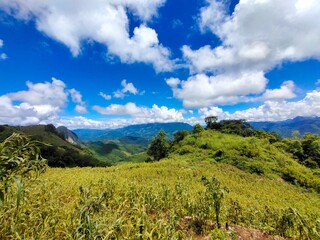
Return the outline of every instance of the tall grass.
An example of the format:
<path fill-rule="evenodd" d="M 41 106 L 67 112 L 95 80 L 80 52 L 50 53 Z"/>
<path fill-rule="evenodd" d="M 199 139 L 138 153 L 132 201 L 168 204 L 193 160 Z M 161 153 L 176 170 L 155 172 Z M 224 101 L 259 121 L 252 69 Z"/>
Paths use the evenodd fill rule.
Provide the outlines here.
<path fill-rule="evenodd" d="M 50 169 L 38 179 L 26 182 L 27 190 L 17 211 L 12 207 L 16 205 L 16 193 L 12 192 L 8 202 L 0 210 L 0 239 L 191 239 L 197 236 L 217 236 L 216 214 L 214 200 L 201 179 L 203 175 L 210 179 L 214 177 L 221 183 L 221 187 L 226 187 L 230 190 L 221 201 L 220 218 L 222 226 L 236 224 L 263 230 L 273 234 L 295 237 L 301 239 L 317 239 L 319 235 L 319 221 L 320 217 L 319 194 L 292 185 L 280 180 L 276 181 L 267 177 L 246 173 L 232 166 L 224 164 L 213 164 L 207 161 L 195 162 L 179 159 L 171 159 L 155 163 L 125 164 L 119 166 L 107 168 L 92 168 Z M 232 239 L 233 234 L 231 230 L 222 236 Z"/>

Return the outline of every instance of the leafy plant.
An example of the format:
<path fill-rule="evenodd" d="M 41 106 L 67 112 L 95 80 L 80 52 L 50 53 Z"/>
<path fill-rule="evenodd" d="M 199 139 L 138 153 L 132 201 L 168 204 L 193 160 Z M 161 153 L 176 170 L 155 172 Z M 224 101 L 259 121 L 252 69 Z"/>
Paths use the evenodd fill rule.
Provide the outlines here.
<path fill-rule="evenodd" d="M 216 222 L 218 228 L 221 228 L 220 220 L 221 210 L 222 201 L 225 196 L 226 192 L 228 192 L 228 190 L 226 188 L 222 187 L 220 181 L 217 179 L 213 177 L 210 179 L 208 179 L 205 177 L 203 175 L 201 179 L 207 190 L 211 195 L 214 201 L 213 205 L 214 205 L 215 212 L 215 216 Z"/>
<path fill-rule="evenodd" d="M 13 180 L 16 183 L 18 191 L 17 205 L 20 201 L 21 197 L 22 182 L 21 178 L 30 176 L 32 172 L 33 173 L 39 173 L 44 171 L 46 167 L 46 161 L 42 159 L 40 155 L 39 142 L 35 141 L 31 141 L 28 137 L 22 134 L 17 133 L 13 133 L 12 135 L 3 141 L 0 145 L 0 187 L 0 203 L 3 203 L 5 200 L 5 195 L 8 191 Z"/>

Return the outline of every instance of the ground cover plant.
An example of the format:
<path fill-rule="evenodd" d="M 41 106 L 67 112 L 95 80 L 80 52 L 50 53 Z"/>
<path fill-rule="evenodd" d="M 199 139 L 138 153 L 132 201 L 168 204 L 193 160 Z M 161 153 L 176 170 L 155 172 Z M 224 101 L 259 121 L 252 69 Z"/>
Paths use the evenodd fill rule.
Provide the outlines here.
<path fill-rule="evenodd" d="M 176 133 L 167 158 L 149 163 L 125 163 L 121 165 L 104 168 L 49 168 L 37 178 L 19 174 L 22 185 L 13 181 L 9 182 L 10 190 L 6 192 L 6 201 L 2 202 L 0 209 L 0 239 L 237 239 L 245 231 L 250 233 L 247 238 L 259 233 L 262 239 L 320 239 L 320 199 L 317 170 L 303 165 L 289 152 L 283 147 L 285 143 L 255 136 L 243 137 L 238 135 L 221 133 L 215 130 L 206 130 L 196 127 L 192 132 Z"/>
<path fill-rule="evenodd" d="M 214 201 L 212 194 L 203 183 L 202 177 L 206 176 L 209 180 L 213 177 L 218 180 L 223 188 L 227 188 L 228 192 L 221 201 L 220 214 L 220 222 L 224 228 L 227 222 L 230 227 L 234 224 L 262 230 L 270 234 L 303 239 L 317 239 L 319 235 L 319 204 L 320 196 L 316 193 L 282 181 L 276 181 L 266 177 L 248 173 L 226 164 L 214 164 L 209 161 L 196 162 L 185 160 L 170 159 L 154 163 L 126 164 L 119 166 L 107 168 L 85 168 L 49 169 L 36 180 L 26 182 L 25 191 L 18 210 L 16 210 L 16 192 L 12 191 L 10 197 L 0 210 L 0 235 L 2 239 L 144 239 L 188 239 L 207 236 L 214 238 L 217 234 L 223 234 L 223 239 L 233 239 L 235 233 L 231 227 L 227 230 L 218 230 L 215 222 L 216 216 Z"/>

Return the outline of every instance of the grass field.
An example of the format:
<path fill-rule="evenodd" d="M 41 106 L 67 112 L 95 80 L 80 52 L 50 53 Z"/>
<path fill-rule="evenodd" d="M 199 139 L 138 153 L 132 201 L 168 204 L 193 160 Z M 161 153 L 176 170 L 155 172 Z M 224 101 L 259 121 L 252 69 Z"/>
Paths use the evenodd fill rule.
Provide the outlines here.
<path fill-rule="evenodd" d="M 125 164 L 107 168 L 78 168 L 58 169 L 50 168 L 36 180 L 25 181 L 23 200 L 17 204 L 16 191 L 12 191 L 7 202 L 0 209 L 0 239 L 200 239 L 206 237 L 210 239 L 236 239 L 236 233 L 231 230 L 227 231 L 215 230 L 213 200 L 201 181 L 201 177 L 205 176 L 209 179 L 213 176 L 220 181 L 222 186 L 228 189 L 225 197 L 222 202 L 221 215 L 221 222 L 258 229 L 274 234 L 302 239 L 315 239 L 319 237 L 320 205 L 320 194 L 289 184 L 280 179 L 275 179 L 248 173 L 226 164 L 207 161 L 176 160 L 175 158 L 154 163 Z"/>

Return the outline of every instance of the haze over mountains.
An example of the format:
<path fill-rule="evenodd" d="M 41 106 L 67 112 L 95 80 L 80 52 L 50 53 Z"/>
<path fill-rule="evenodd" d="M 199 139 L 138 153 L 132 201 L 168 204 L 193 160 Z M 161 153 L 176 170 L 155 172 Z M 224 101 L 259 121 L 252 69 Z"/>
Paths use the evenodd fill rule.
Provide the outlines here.
<path fill-rule="evenodd" d="M 72 131 L 83 141 L 93 141 L 109 139 L 118 139 L 129 136 L 149 140 L 155 135 L 162 129 L 167 133 L 169 138 L 172 138 L 174 132 L 180 130 L 191 130 L 192 126 L 186 123 L 152 123 L 148 124 L 131 125 L 123 128 L 115 129 L 77 129 Z M 275 132 L 284 137 L 291 137 L 292 132 L 296 130 L 302 135 L 308 132 L 316 134 L 320 134 L 320 117 L 296 117 L 296 118 L 283 121 L 271 122 L 266 121 L 264 122 L 250 122 L 251 125 L 256 129 L 264 130 L 270 132 Z"/>
<path fill-rule="evenodd" d="M 81 140 L 86 141 L 92 141 L 110 139 L 117 139 L 122 138 L 128 136 L 146 139 L 147 140 L 151 140 L 154 135 L 155 135 L 162 129 L 167 133 L 169 138 L 172 138 L 174 132 L 180 130 L 191 130 L 192 126 L 186 123 L 181 123 L 153 123 L 147 124 L 131 125 L 123 128 L 115 129 L 96 130 L 94 129 L 81 129 L 73 130 L 78 136 Z"/>
<path fill-rule="evenodd" d="M 302 135 L 309 132 L 312 133 L 316 134 L 320 134 L 320 117 L 296 117 L 296 118 L 283 121 L 273 122 L 250 122 L 250 123 L 254 128 L 267 131 L 270 132 L 275 132 L 277 133 L 283 137 L 291 137 L 292 132 L 296 130 L 300 132 L 301 136 Z"/>

